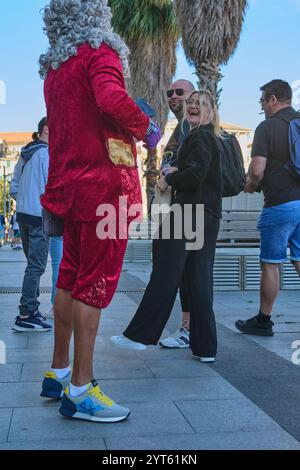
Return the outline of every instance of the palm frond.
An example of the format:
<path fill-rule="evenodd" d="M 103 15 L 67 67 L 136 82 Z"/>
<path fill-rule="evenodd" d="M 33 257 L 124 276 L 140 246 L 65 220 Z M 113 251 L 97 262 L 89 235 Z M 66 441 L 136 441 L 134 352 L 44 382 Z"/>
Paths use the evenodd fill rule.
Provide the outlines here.
<path fill-rule="evenodd" d="M 240 36 L 247 4 L 247 0 L 173 0 L 174 8 L 182 36 L 182 41 L 186 56 L 189 62 L 195 67 L 199 80 L 199 84 L 200 88 L 208 88 L 218 99 L 220 94 L 217 90 L 217 85 L 222 77 L 220 73 L 220 65 L 227 63 L 229 59 L 235 52 Z"/>
<path fill-rule="evenodd" d="M 176 19 L 174 13 L 172 1 L 168 0 L 163 1 L 149 0 L 108 0 L 113 13 L 112 23 L 115 31 L 123 37 L 126 42 L 135 39 L 153 39 L 158 37 L 171 36 L 177 36 L 179 35 Z"/>
<path fill-rule="evenodd" d="M 240 36 L 247 4 L 247 0 L 174 0 L 174 7 L 181 30 L 182 34 L 183 44 L 186 54 L 190 61 L 199 63 L 200 61 L 213 60 L 220 65 L 226 64 L 236 49 Z"/>
<path fill-rule="evenodd" d="M 168 114 L 168 103 L 164 92 L 170 84 L 176 69 L 176 46 L 178 41 L 179 33 L 172 0 L 108 0 L 113 14 L 112 22 L 114 29 L 127 43 L 131 52 L 130 59 L 131 78 L 128 83 L 129 92 L 133 98 L 140 96 L 147 100 L 156 111 L 158 124 L 164 129 Z"/>
<path fill-rule="evenodd" d="M 127 84 L 129 93 L 133 98 L 142 97 L 155 109 L 156 113 L 155 119 L 163 131 L 168 118 L 168 103 L 165 91 L 170 86 L 176 69 L 176 50 L 179 34 L 176 18 L 174 13 L 172 0 L 108 0 L 113 14 L 112 22 L 114 30 L 127 42 L 130 50 L 130 63 L 131 77 Z M 157 161 L 156 152 L 149 152 L 145 174 L 147 181 L 148 208 L 153 195 L 157 173 L 156 165 Z"/>

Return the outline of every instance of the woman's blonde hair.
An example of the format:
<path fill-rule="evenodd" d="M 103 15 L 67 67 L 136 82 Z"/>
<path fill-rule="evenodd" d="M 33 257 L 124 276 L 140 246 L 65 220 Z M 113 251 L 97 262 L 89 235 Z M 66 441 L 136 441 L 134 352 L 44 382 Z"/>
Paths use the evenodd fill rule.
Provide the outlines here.
<path fill-rule="evenodd" d="M 199 95 L 200 108 L 200 112 L 207 106 L 206 110 L 208 114 L 208 119 L 207 123 L 203 123 L 198 126 L 199 127 L 205 124 L 211 123 L 214 128 L 214 133 L 217 137 L 222 138 L 222 131 L 220 127 L 220 119 L 218 109 L 215 100 L 213 96 L 209 90 L 204 90 L 198 91 L 197 90 L 192 92 L 188 99 L 189 99 L 195 94 Z M 185 102 L 184 113 L 184 117 L 186 120 L 186 104 Z"/>

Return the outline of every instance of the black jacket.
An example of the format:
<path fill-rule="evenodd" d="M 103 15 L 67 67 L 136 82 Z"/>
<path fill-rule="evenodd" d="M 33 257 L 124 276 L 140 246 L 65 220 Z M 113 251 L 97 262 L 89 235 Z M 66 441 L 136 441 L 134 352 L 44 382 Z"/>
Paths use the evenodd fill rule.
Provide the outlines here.
<path fill-rule="evenodd" d="M 212 124 L 209 124 L 198 128 L 193 129 L 183 142 L 178 153 L 178 161 L 179 159 L 178 171 L 170 174 L 166 176 L 166 181 L 174 189 L 174 202 L 181 204 L 205 204 L 205 210 L 218 219 L 222 218 L 222 178 L 220 157 L 220 153 L 217 146 Z"/>

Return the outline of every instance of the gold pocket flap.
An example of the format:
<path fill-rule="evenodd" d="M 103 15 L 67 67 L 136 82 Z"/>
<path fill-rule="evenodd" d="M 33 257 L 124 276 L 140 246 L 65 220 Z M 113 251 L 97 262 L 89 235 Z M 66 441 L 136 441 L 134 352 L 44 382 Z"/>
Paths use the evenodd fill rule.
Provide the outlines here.
<path fill-rule="evenodd" d="M 110 138 L 107 141 L 108 154 L 111 160 L 115 165 L 124 165 L 132 167 L 135 167 L 135 160 L 131 144 L 125 143 L 121 140 Z"/>

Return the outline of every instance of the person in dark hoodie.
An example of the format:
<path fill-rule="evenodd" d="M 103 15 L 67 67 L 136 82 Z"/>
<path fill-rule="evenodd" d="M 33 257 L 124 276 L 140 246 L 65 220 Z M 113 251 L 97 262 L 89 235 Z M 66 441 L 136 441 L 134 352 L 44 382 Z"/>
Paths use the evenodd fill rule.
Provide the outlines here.
<path fill-rule="evenodd" d="M 10 188 L 10 194 L 16 201 L 17 220 L 19 224 L 23 248 L 27 261 L 23 282 L 19 310 L 19 314 L 16 318 L 13 330 L 20 332 L 31 331 L 49 331 L 53 328 L 46 322 L 44 317 L 39 311 L 39 289 L 40 279 L 46 268 L 49 249 L 49 239 L 43 234 L 42 225 L 42 209 L 39 197 L 44 193 L 48 175 L 49 156 L 48 149 L 48 133 L 47 118 L 45 117 L 38 123 L 38 132 L 33 134 L 33 141 L 26 146 L 22 148 L 19 160 L 16 166 Z"/>

